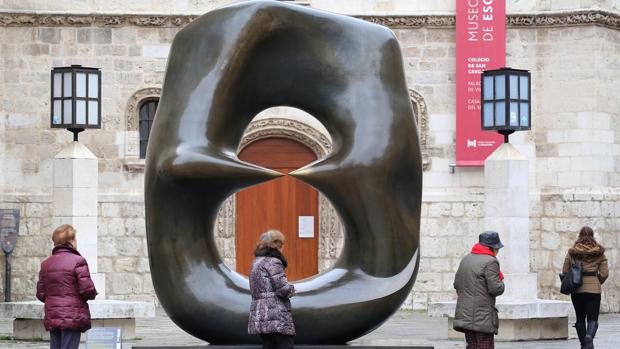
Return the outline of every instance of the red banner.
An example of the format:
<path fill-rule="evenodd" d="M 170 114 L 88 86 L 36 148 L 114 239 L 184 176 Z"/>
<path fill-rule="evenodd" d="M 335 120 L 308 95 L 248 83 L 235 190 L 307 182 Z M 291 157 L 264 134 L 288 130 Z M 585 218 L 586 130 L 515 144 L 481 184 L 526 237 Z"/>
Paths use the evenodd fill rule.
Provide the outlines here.
<path fill-rule="evenodd" d="M 481 114 L 480 99 L 481 93 L 480 76 L 483 70 L 495 69 L 505 66 L 506 36 L 506 25 L 505 0 L 456 0 L 456 151 L 456 166 L 484 166 L 484 161 L 503 141 L 503 137 L 495 132 L 481 130 Z"/>

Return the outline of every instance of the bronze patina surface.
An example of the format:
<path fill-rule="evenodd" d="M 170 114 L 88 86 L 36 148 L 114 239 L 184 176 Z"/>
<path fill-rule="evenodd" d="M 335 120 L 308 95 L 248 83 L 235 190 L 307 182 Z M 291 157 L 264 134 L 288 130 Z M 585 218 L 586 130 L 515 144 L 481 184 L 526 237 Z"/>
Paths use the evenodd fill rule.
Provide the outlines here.
<path fill-rule="evenodd" d="M 272 106 L 291 106 L 308 112 L 325 125 L 333 139 L 333 150 L 328 156 L 290 174 L 321 191 L 333 204 L 345 226 L 345 244 L 340 258 L 331 270 L 295 283 L 297 294 L 291 299 L 297 332 L 296 342 L 307 344 L 342 344 L 375 329 L 396 311 L 409 294 L 416 277 L 419 261 L 419 228 L 422 182 L 421 158 L 412 108 L 409 101 L 400 49 L 394 34 L 387 28 L 349 17 L 273 1 L 248 1 L 214 10 L 191 23 L 177 34 L 173 41 L 161 97 L 148 145 L 145 182 L 147 238 L 152 278 L 160 302 L 173 321 L 188 333 L 214 344 L 258 343 L 261 338 L 246 334 L 250 300 L 248 279 L 225 266 L 217 251 L 213 230 L 218 208 L 227 197 L 246 187 L 275 178 L 281 174 L 238 160 L 236 151 L 244 130 L 256 114 Z"/>

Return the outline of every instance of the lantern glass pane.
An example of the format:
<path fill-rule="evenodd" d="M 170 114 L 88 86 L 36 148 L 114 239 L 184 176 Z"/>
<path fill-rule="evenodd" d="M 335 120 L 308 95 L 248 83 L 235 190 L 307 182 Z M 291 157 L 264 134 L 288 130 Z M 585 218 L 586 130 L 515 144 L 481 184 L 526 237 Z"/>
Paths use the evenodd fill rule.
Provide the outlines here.
<path fill-rule="evenodd" d="M 497 102 L 495 105 L 495 126 L 505 126 L 506 124 L 506 113 L 505 109 L 506 107 L 505 102 Z"/>
<path fill-rule="evenodd" d="M 76 73 L 76 96 L 79 97 L 86 97 L 86 74 L 84 73 L 78 73 L 80 72 Z"/>
<path fill-rule="evenodd" d="M 53 97 L 57 97 L 55 98 L 61 97 L 62 89 L 62 74 L 60 73 L 54 73 L 53 76 Z"/>
<path fill-rule="evenodd" d="M 522 126 L 529 127 L 530 125 L 529 104 L 530 103 L 520 103 L 520 126 Z"/>
<path fill-rule="evenodd" d="M 53 110 L 52 121 L 54 125 L 57 125 L 62 124 L 62 119 L 61 100 L 54 100 L 53 103 Z"/>
<path fill-rule="evenodd" d="M 483 89 L 484 87 L 483 95 L 483 99 L 486 100 L 492 100 L 493 98 L 493 87 L 494 89 L 493 82 L 493 77 L 491 76 L 485 76 L 483 79 Z"/>
<path fill-rule="evenodd" d="M 97 125 L 98 123 L 99 116 L 98 101 L 92 101 L 92 100 L 88 102 L 88 124 L 91 125 Z"/>
<path fill-rule="evenodd" d="M 505 76 L 501 75 L 496 75 L 495 78 L 495 100 L 501 99 L 505 99 Z"/>
<path fill-rule="evenodd" d="M 527 76 L 521 76 L 519 77 L 520 81 L 520 99 L 525 100 L 529 100 L 529 77 Z"/>
<path fill-rule="evenodd" d="M 72 100 L 68 99 L 64 99 L 66 100 L 63 100 L 64 107 L 63 116 L 63 123 L 66 124 L 73 124 L 72 117 Z"/>
<path fill-rule="evenodd" d="M 82 125 L 86 124 L 86 101 L 84 100 L 77 100 L 76 103 L 76 124 Z"/>
<path fill-rule="evenodd" d="M 88 92 L 89 98 L 99 98 L 99 90 L 98 92 L 99 87 L 98 82 L 98 74 L 89 74 L 88 83 Z"/>
<path fill-rule="evenodd" d="M 492 127 L 493 125 L 493 117 L 494 119 L 493 110 L 493 103 L 491 102 L 485 102 L 483 108 L 483 126 L 486 127 Z"/>
<path fill-rule="evenodd" d="M 518 90 L 519 92 L 518 85 L 518 76 L 516 75 L 510 75 L 509 78 L 510 99 L 518 99 Z"/>
<path fill-rule="evenodd" d="M 66 97 L 72 97 L 72 73 L 70 72 L 66 72 L 68 73 L 64 73 L 64 89 L 63 96 Z"/>
<path fill-rule="evenodd" d="M 516 102 L 511 102 L 510 105 L 509 116 L 510 114 L 510 126 L 519 126 L 518 107 L 518 103 Z"/>

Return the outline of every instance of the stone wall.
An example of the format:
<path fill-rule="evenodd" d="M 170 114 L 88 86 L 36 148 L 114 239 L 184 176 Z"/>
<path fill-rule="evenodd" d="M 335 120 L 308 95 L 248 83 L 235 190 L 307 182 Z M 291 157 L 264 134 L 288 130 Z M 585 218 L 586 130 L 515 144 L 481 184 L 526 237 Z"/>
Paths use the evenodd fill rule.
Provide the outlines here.
<path fill-rule="evenodd" d="M 530 235 L 531 243 L 530 261 L 532 270 L 538 272 L 539 294 L 540 298 L 570 300 L 570 297 L 559 294 L 559 283 L 558 272 L 562 266 L 566 252 L 575 240 L 579 229 L 586 224 L 594 229 L 596 238 L 605 248 L 610 270 L 609 279 L 603 287 L 602 302 L 602 310 L 610 312 L 620 312 L 620 271 L 617 266 L 620 261 L 620 236 L 618 232 L 620 225 L 620 191 L 595 192 L 568 191 L 561 193 L 545 192 L 540 195 L 540 204 L 533 213 L 532 227 Z"/>
<path fill-rule="evenodd" d="M 130 196 L 102 195 L 99 200 L 98 263 L 99 272 L 105 274 L 106 282 L 106 295 L 107 299 L 132 300 L 156 300 L 150 273 L 145 225 L 143 196 Z"/>
<path fill-rule="evenodd" d="M 0 194 L 0 208 L 16 208 L 20 210 L 20 227 L 17 245 L 11 256 L 12 274 L 12 300 L 29 300 L 34 299 L 36 291 L 36 284 L 41 261 L 50 254 L 53 244 L 51 239 L 52 225 L 52 204 L 51 196 L 43 195 L 17 196 Z M 0 272 L 2 283 L 0 290 L 0 299 L 4 301 L 5 259 L 3 255 L 0 259 Z"/>
<path fill-rule="evenodd" d="M 137 138 L 128 139 L 136 144 L 127 144 L 125 137 L 129 126 L 125 114 L 129 98 L 139 90 L 150 87 L 161 87 L 168 51 L 172 38 L 180 28 L 90 28 L 70 27 L 52 28 L 0 27 L 0 37 L 2 41 L 1 71 L 3 93 L 0 99 L 0 127 L 3 138 L 3 162 L 0 168 L 3 180 L 0 184 L 0 192 L 49 194 L 51 189 L 52 159 L 60 150 L 60 145 L 71 141 L 70 133 L 63 130 L 53 130 L 49 128 L 49 73 L 51 67 L 78 64 L 101 67 L 103 73 L 102 84 L 102 129 L 80 133 L 80 139 L 99 159 L 99 186 L 102 192 L 142 192 L 142 175 L 126 171 L 125 164 L 127 150 L 137 146 Z"/>
<path fill-rule="evenodd" d="M 163 13 L 167 14 L 186 13 L 200 14 L 221 6 L 247 0 L 135 0 L 128 2 L 121 0 L 60 0 L 56 1 L 40 0 L 2 0 L 0 8 L 25 11 L 30 10 L 87 13 Z M 289 0 L 289 2 L 340 13 L 352 14 L 383 13 L 409 14 L 414 13 L 453 13 L 455 9 L 455 1 L 449 0 L 415 1 L 409 0 Z M 506 0 L 507 12 L 522 12 L 572 10 L 594 7 L 614 11 L 620 11 L 620 3 L 616 0 L 515 0 L 511 1 Z"/>
<path fill-rule="evenodd" d="M 421 232 L 421 259 L 419 273 L 412 294 L 402 307 L 413 309 L 426 309 L 429 302 L 452 299 L 455 295 L 453 286 L 454 274 L 463 255 L 467 253 L 483 227 L 484 203 L 482 194 L 479 192 L 457 196 L 441 194 L 425 194 L 422 207 Z"/>

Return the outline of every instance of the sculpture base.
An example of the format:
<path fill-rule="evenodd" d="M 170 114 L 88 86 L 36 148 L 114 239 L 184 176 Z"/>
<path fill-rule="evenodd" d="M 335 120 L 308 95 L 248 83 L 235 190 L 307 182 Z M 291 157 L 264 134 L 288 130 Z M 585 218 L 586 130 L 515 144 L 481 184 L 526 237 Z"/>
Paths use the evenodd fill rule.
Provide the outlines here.
<path fill-rule="evenodd" d="M 295 348 L 312 349 L 342 349 L 346 348 L 363 349 L 435 349 L 435 347 L 423 346 L 372 346 L 366 345 L 362 346 L 352 345 L 311 345 L 295 344 Z M 205 345 L 186 347 L 187 346 L 161 347 L 142 347 L 133 345 L 131 349 L 237 349 L 235 348 L 244 349 L 260 349 L 263 347 L 259 345 Z"/>
<path fill-rule="evenodd" d="M 500 319 L 498 335 L 494 336 L 496 341 L 516 341 L 539 340 L 568 339 L 568 317 L 561 318 L 549 318 L 527 319 Z M 463 340 L 464 334 L 453 329 L 453 318 L 448 318 L 448 339 L 458 339 Z"/>
<path fill-rule="evenodd" d="M 135 317 L 155 317 L 155 311 L 153 302 L 141 302 L 109 300 L 95 300 L 88 302 L 91 314 L 92 323 L 92 327 L 110 327 L 121 328 L 123 339 L 131 339 L 135 338 Z M 0 303 L 0 318 L 13 318 L 13 338 L 17 340 L 31 340 L 36 339 L 49 340 L 49 332 L 46 331 L 43 325 L 44 309 L 44 304 L 38 301 L 28 301 L 24 302 L 16 302 Z M 82 340 L 86 337 L 82 335 Z"/>
<path fill-rule="evenodd" d="M 494 338 L 499 341 L 511 341 L 557 339 L 568 339 L 568 317 L 571 307 L 571 303 L 562 301 L 533 299 L 529 300 L 514 301 L 507 300 L 499 301 L 496 305 L 499 311 L 499 332 Z M 464 334 L 453 330 L 453 321 L 456 302 L 443 302 L 431 303 L 428 310 L 429 316 L 441 316 L 448 317 L 448 339 L 464 339 Z"/>

